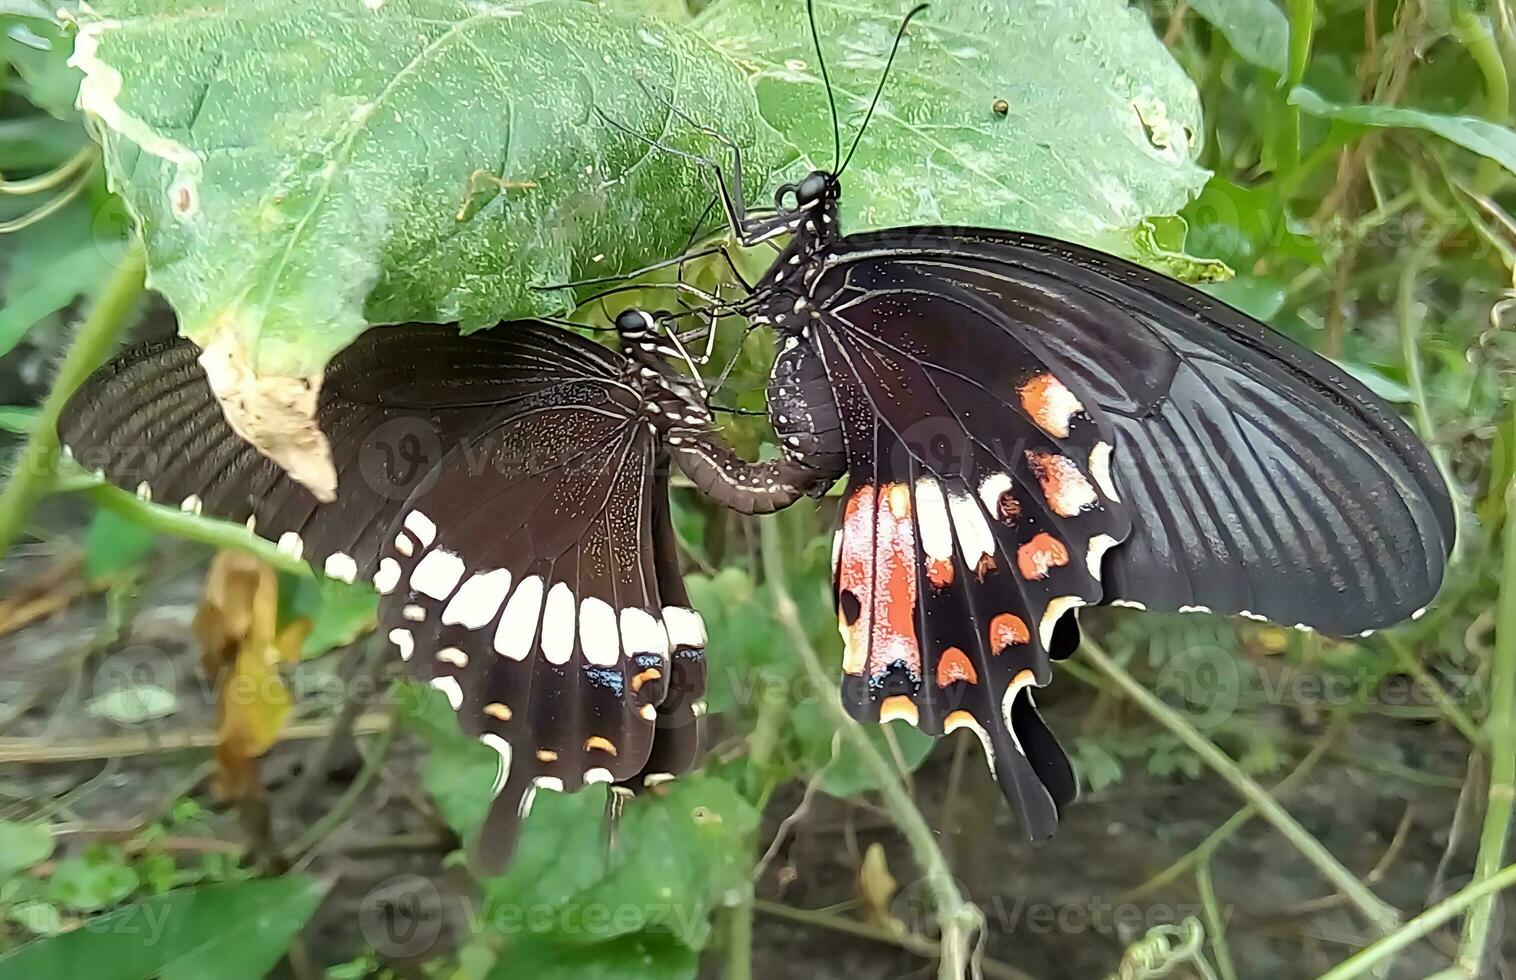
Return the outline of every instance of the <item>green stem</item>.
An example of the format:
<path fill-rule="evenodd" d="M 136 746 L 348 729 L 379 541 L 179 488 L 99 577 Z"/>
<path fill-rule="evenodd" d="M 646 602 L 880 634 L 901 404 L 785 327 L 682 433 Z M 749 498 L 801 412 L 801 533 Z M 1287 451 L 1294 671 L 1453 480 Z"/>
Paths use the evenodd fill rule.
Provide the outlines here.
<path fill-rule="evenodd" d="M 1216 959 L 1217 968 L 1224 980 L 1237 980 L 1237 975 L 1226 939 L 1224 925 L 1220 909 L 1214 890 L 1209 861 L 1203 863 L 1196 869 L 1196 884 L 1203 907 L 1206 927 Z"/>
<path fill-rule="evenodd" d="M 145 502 L 134 495 L 111 485 L 99 484 L 87 492 L 98 507 L 113 511 L 153 530 L 210 545 L 219 549 L 234 549 L 249 552 L 279 571 L 299 575 L 312 575 L 312 569 L 307 563 L 279 550 L 275 544 L 251 532 L 243 525 L 183 512 L 175 508 Z"/>
<path fill-rule="evenodd" d="M 1474 884 L 1488 880 L 1502 868 L 1516 790 L 1516 478 L 1509 479 L 1505 492 L 1506 514 L 1502 537 L 1503 546 L 1502 571 L 1496 618 L 1495 646 L 1490 669 L 1490 707 L 1485 720 L 1485 739 L 1491 756 L 1487 804 L 1473 876 Z M 1491 921 L 1497 900 L 1493 893 L 1473 906 L 1464 927 L 1458 960 L 1470 976 L 1481 976 L 1481 963 L 1489 945 Z M 1506 431 L 1507 444 L 1516 444 L 1516 403 L 1512 404 Z"/>
<path fill-rule="evenodd" d="M 849 742 L 877 781 L 883 802 L 906 839 L 922 871 L 933 898 L 941 935 L 940 980 L 959 980 L 969 974 L 973 939 L 983 927 L 983 914 L 962 896 L 931 828 L 902 785 L 896 766 L 881 754 L 856 721 L 841 707 L 833 676 L 825 669 L 801 622 L 795 602 L 789 592 L 779 522 L 772 518 L 762 521 L 760 531 L 763 568 L 773 597 L 774 613 L 818 690 L 831 693 L 820 698 L 825 709 L 831 714 L 843 738 Z"/>
<path fill-rule="evenodd" d="M 145 272 L 144 257 L 140 242 L 134 242 L 126 251 L 114 274 L 107 280 L 70 345 L 32 431 L 0 495 L 0 554 L 8 550 L 53 475 L 58 450 L 57 421 L 69 396 L 107 356 L 143 289 Z"/>
<path fill-rule="evenodd" d="M 1302 83 L 1309 59 L 1315 20 L 1315 0 L 1287 0 L 1289 27 L 1288 69 L 1284 90 L 1286 94 Z M 1286 104 L 1283 143 L 1280 162 L 1284 174 L 1293 171 L 1299 162 L 1301 153 L 1300 110 L 1297 106 Z"/>
<path fill-rule="evenodd" d="M 364 763 L 358 775 L 330 809 L 295 840 L 285 852 L 287 858 L 298 861 L 299 866 L 305 865 L 314 852 L 327 837 L 349 819 L 387 759 L 400 725 L 395 723 L 399 702 L 395 701 L 396 707 L 390 711 L 387 725 L 380 731 L 377 743 L 364 758 Z M 391 688 L 390 697 L 395 693 Z"/>
<path fill-rule="evenodd" d="M 1130 903 L 1175 881 L 1188 869 L 1210 861 L 1215 852 L 1240 829 L 1257 815 L 1254 806 L 1245 805 L 1194 848 L 1160 872 L 1136 887 L 1120 894 L 1115 901 L 1119 904 Z M 1330 747 L 1337 728 L 1335 721 L 1325 734 L 1291 772 L 1272 786 L 1270 792 L 1276 797 L 1291 792 L 1314 768 Z"/>
<path fill-rule="evenodd" d="M 1453 487 L 1457 484 L 1451 477 L 1445 451 L 1435 441 L 1435 427 L 1430 411 L 1422 367 L 1420 339 L 1422 320 L 1416 299 L 1416 288 L 1421 274 L 1433 260 L 1448 228 L 1447 223 L 1439 223 L 1432 226 L 1406 259 L 1398 283 L 1396 304 L 1397 326 L 1407 378 L 1407 385 L 1412 397 L 1415 424 L 1419 434 L 1429 447 L 1440 476 L 1446 486 Z M 1454 544 L 1464 539 L 1464 521 L 1460 508 L 1455 513 Z M 1423 206 L 1429 197 L 1423 196 Z"/>
<path fill-rule="evenodd" d="M 1516 885 L 1516 865 L 1511 865 L 1485 880 L 1473 883 L 1407 922 L 1395 931 L 1362 950 L 1319 977 L 1318 980 L 1348 980 L 1365 974 L 1458 915 L 1467 907 L 1483 898 L 1495 896 L 1499 891 Z M 1465 968 L 1452 975 L 1461 976 L 1473 976 Z"/>
<path fill-rule="evenodd" d="M 1484 117 L 1503 126 L 1508 119 L 1510 106 L 1508 74 L 1490 21 L 1455 0 L 1450 4 L 1454 34 L 1463 45 L 1481 72 L 1485 89 Z M 1473 184 L 1482 193 L 1489 193 L 1500 179 L 1500 166 L 1493 159 L 1481 158 Z"/>
<path fill-rule="evenodd" d="M 1401 665 L 1432 698 L 1442 715 L 1469 740 L 1471 746 L 1477 749 L 1485 745 L 1485 736 L 1473 720 L 1448 694 L 1441 684 L 1430 674 L 1405 642 L 1391 634 L 1386 634 L 1383 639 Z"/>
<path fill-rule="evenodd" d="M 1095 644 L 1086 638 L 1081 647 L 1083 657 L 1114 682 L 1127 697 L 1176 735 L 1253 805 L 1261 816 L 1272 824 L 1382 932 L 1387 933 L 1399 926 L 1399 912 L 1381 900 L 1334 857 L 1261 786 L 1240 769 L 1237 764 L 1182 716 L 1136 681 L 1130 674 L 1112 660 Z"/>
<path fill-rule="evenodd" d="M 738 904 L 729 908 L 726 914 L 726 965 L 723 980 L 752 980 L 752 951 L 755 910 L 753 889 L 750 885 L 744 892 Z"/>

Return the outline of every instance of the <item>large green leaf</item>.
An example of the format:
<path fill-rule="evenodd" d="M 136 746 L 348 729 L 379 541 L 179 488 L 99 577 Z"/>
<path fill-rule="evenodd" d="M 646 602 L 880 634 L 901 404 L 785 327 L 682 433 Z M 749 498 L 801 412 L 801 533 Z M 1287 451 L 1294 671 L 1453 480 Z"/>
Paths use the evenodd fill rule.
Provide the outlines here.
<path fill-rule="evenodd" d="M 1509 171 L 1516 173 L 1516 131 L 1481 118 L 1462 115 L 1450 115 L 1397 106 L 1333 103 L 1312 90 L 1302 86 L 1291 90 L 1289 101 L 1311 115 L 1361 126 L 1380 128 L 1410 128 L 1430 132 L 1473 152 L 1494 160 Z"/>
<path fill-rule="evenodd" d="M 260 375 L 307 379 L 370 322 L 458 320 L 475 328 L 505 317 L 562 310 L 564 296 L 534 292 L 531 285 L 623 271 L 678 251 L 711 195 L 709 181 L 688 164 L 610 126 L 595 113 L 676 146 L 703 147 L 705 142 L 633 82 L 634 78 L 694 106 L 747 146 L 760 177 L 794 154 L 763 122 L 741 71 L 687 28 L 659 20 L 634 21 L 576 1 L 393 0 L 371 3 L 294 0 L 103 0 L 81 11 L 75 61 L 86 73 L 80 104 L 101 122 L 111 181 L 140 219 L 148 250 L 150 283 L 172 301 L 185 333 L 203 344 L 227 335 Z"/>
<path fill-rule="evenodd" d="M 1232 47 L 1246 60 L 1283 76 L 1287 70 L 1289 34 L 1288 20 L 1274 0 L 1189 0 L 1193 10 L 1220 30 Z"/>
<path fill-rule="evenodd" d="M 711 911 L 748 886 L 758 814 L 729 784 L 713 777 L 691 776 L 674 781 L 627 803 L 612 846 L 604 838 L 603 794 L 586 792 L 569 797 L 540 793 L 509 874 L 484 882 L 493 918 L 508 937 L 569 947 L 595 945 L 640 934 L 662 934 L 693 950 L 703 946 L 709 933 Z M 511 952 L 501 962 L 512 963 Z"/>
<path fill-rule="evenodd" d="M 96 917 L 68 933 L 37 939 L 0 957 L 0 980 L 37 980 L 41 978 L 88 977 L 92 980 L 198 980 L 213 976 L 221 980 L 258 980 L 266 975 L 319 904 L 325 889 L 320 883 L 301 875 L 182 889 Z"/>
<path fill-rule="evenodd" d="M 63 309 L 105 277 L 123 253 L 120 244 L 106 236 L 96 236 L 96 216 L 86 202 L 77 202 L 60 212 L 15 234 L 7 243 L 7 258 L 0 273 L 0 356 L 10 352 L 39 321 Z"/>
<path fill-rule="evenodd" d="M 698 958 L 695 952 L 667 938 L 652 934 L 639 934 L 585 947 L 569 947 L 547 942 L 525 942 L 514 946 L 502 956 L 488 980 L 516 980 L 521 977 L 530 977 L 534 980 L 693 980 L 698 971 Z"/>
<path fill-rule="evenodd" d="M 1195 88 L 1153 33 L 1143 15 L 1123 0 L 1062 0 L 1056 3 L 940 3 L 912 21 L 877 111 L 846 174 L 843 204 L 848 230 L 921 222 L 947 222 L 1028 230 L 1100 242 L 1132 252 L 1129 236 L 1146 216 L 1176 212 L 1203 184 L 1207 174 L 1194 161 L 1202 121 Z M 696 21 L 714 44 L 751 68 L 765 118 L 820 165 L 832 166 L 831 123 L 802 0 L 723 0 Z M 844 153 L 867 108 L 906 5 L 893 0 L 834 3 L 817 0 L 816 14 L 842 122 Z"/>

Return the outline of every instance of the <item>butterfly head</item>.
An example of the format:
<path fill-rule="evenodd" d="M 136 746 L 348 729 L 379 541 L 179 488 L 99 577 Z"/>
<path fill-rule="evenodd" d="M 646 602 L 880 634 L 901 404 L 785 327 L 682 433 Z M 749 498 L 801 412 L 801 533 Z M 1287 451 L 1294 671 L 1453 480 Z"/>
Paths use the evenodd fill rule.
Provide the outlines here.
<path fill-rule="evenodd" d="M 836 174 L 823 170 L 814 170 L 797 183 L 785 184 L 776 191 L 775 205 L 777 210 L 816 223 L 827 225 L 834 225 L 841 189 Z"/>
<path fill-rule="evenodd" d="M 628 348 L 643 343 L 653 342 L 659 333 L 654 315 L 638 308 L 630 308 L 621 312 L 615 319 L 615 326 L 623 348 Z"/>

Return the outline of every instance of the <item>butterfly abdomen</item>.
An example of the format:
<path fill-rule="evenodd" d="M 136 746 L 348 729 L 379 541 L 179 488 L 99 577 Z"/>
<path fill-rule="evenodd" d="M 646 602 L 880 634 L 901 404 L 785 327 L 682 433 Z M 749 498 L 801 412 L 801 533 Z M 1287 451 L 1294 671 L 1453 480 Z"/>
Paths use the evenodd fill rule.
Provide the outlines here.
<path fill-rule="evenodd" d="M 781 446 L 789 458 L 806 463 L 819 470 L 841 474 L 846 462 L 842 425 L 835 394 L 820 357 L 806 341 L 796 336 L 783 340 L 783 349 L 776 359 L 766 393 L 770 419 Z"/>

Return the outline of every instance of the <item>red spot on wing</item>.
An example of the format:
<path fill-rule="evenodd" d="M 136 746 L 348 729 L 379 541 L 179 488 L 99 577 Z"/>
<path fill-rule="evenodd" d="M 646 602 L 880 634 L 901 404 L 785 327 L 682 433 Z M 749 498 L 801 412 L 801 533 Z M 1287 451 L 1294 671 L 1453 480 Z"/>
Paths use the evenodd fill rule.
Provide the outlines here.
<path fill-rule="evenodd" d="M 1069 562 L 1069 552 L 1064 544 L 1046 532 L 1040 532 L 1019 547 L 1017 557 L 1018 567 L 1024 579 L 1033 580 L 1045 578 L 1053 567 L 1066 566 Z"/>
<path fill-rule="evenodd" d="M 1062 382 L 1050 373 L 1044 373 L 1033 377 L 1018 389 L 1023 408 L 1031 419 L 1048 434 L 1058 438 L 1065 438 L 1069 435 L 1071 418 L 1077 413 L 1083 411 L 1084 407 Z"/>
<path fill-rule="evenodd" d="M 845 507 L 836 583 L 838 592 L 850 591 L 859 599 L 860 613 L 851 625 L 841 617 L 838 624 L 845 643 L 844 670 L 852 674 L 881 673 L 902 660 L 915 676 L 921 675 L 921 654 L 914 628 L 918 592 L 915 531 L 908 488 L 899 482 L 877 488 L 872 485 L 861 486 L 851 495 Z"/>
<path fill-rule="evenodd" d="M 1064 517 L 1072 517 L 1095 505 L 1097 497 L 1094 487 L 1079 469 L 1074 461 L 1065 456 L 1046 452 L 1029 451 L 1025 454 L 1041 485 L 1044 496 L 1053 512 Z"/>
<path fill-rule="evenodd" d="M 989 627 L 990 650 L 995 654 L 999 654 L 1010 645 L 1027 643 L 1030 638 L 1029 630 L 1024 620 L 1014 614 L 1004 613 L 994 616 Z"/>
<path fill-rule="evenodd" d="M 978 684 L 977 672 L 967 655 L 959 647 L 949 647 L 943 653 L 937 664 L 935 681 L 939 687 L 945 688 L 954 683 L 964 681 L 970 684 Z"/>

